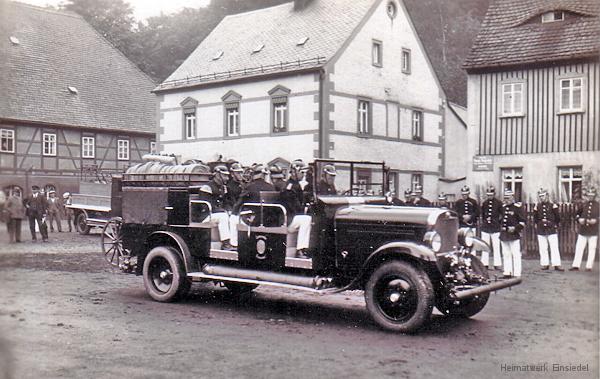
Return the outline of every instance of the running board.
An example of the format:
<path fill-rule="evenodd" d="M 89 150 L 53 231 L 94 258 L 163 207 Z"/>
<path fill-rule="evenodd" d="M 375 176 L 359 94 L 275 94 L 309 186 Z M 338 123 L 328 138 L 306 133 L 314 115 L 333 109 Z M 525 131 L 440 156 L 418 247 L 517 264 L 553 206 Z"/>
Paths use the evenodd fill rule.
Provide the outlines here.
<path fill-rule="evenodd" d="M 316 289 L 302 286 L 258 280 L 235 278 L 223 276 L 205 274 L 201 272 L 196 272 L 192 273 L 188 273 L 188 277 L 192 279 L 192 281 L 213 280 L 213 281 L 234 282 L 250 284 L 264 285 L 276 287 L 285 288 L 304 291 L 314 293 L 320 294 L 333 293 L 338 292 L 338 288 L 332 288 Z"/>
<path fill-rule="evenodd" d="M 240 268 L 214 264 L 209 263 L 202 266 L 201 272 L 188 273 L 187 276 L 193 279 L 206 279 L 222 281 L 229 281 L 256 284 L 260 284 L 299 289 L 319 292 L 325 289 L 331 289 L 333 280 L 332 278 L 316 276 L 305 276 L 294 274 L 289 274 Z"/>
<path fill-rule="evenodd" d="M 231 261 L 239 261 L 238 251 L 232 250 L 210 249 L 209 253 L 209 257 L 212 258 Z M 304 259 L 292 257 L 285 257 L 285 267 L 292 268 L 297 268 L 309 270 L 312 270 L 312 258 Z"/>

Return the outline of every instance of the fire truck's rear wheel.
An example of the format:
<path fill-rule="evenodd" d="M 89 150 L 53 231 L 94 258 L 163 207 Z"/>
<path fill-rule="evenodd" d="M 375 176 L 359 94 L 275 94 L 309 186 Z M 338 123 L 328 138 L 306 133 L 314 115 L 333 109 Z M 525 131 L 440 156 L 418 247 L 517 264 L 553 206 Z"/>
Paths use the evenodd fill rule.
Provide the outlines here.
<path fill-rule="evenodd" d="M 187 278 L 184 266 L 180 255 L 175 249 L 165 246 L 160 246 L 152 249 L 144 260 L 143 273 L 144 286 L 147 292 L 154 300 L 162 302 L 172 302 L 186 296 L 189 291 L 192 282 Z"/>
<path fill-rule="evenodd" d="M 224 284 L 225 286 L 230 292 L 233 296 L 240 296 L 251 292 L 259 286 L 256 284 L 249 284 L 234 282 L 225 282 Z"/>
<path fill-rule="evenodd" d="M 472 298 L 463 300 L 456 302 L 444 297 L 438 300 L 435 307 L 443 314 L 448 316 L 470 318 L 483 310 L 487 303 L 489 298 L 489 293 L 485 293 Z M 478 258 L 472 255 L 471 260 L 471 265 L 473 272 L 487 279 L 489 278 L 488 271 Z"/>
<path fill-rule="evenodd" d="M 407 262 L 395 260 L 385 263 L 375 270 L 367 282 L 365 289 L 365 298 L 368 311 L 375 322 L 383 328 L 392 331 L 406 333 L 414 332 L 429 320 L 432 312 L 434 301 L 434 294 L 433 287 L 429 278 L 423 270 Z"/>
<path fill-rule="evenodd" d="M 87 224 L 87 217 L 85 213 L 83 212 L 79 212 L 76 217 L 75 220 L 75 226 L 79 234 L 84 235 L 90 234 L 89 233 L 91 228 Z"/>

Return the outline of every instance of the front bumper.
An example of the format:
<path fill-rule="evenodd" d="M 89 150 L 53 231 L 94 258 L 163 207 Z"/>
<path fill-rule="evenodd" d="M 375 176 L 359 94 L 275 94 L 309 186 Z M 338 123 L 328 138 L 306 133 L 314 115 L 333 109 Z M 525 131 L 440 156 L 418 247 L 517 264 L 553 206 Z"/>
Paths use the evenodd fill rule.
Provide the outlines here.
<path fill-rule="evenodd" d="M 522 281 L 520 277 L 513 277 L 515 278 L 502 279 L 483 285 L 467 289 L 463 289 L 456 291 L 451 294 L 451 297 L 456 300 L 462 300 L 472 298 L 476 296 L 517 285 Z"/>

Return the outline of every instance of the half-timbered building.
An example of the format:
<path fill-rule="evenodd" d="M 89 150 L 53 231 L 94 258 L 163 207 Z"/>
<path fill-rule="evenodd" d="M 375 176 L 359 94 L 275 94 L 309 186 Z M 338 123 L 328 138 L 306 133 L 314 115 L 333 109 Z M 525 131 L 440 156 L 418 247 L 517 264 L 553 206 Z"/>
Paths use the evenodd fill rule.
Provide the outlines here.
<path fill-rule="evenodd" d="M 532 200 L 540 186 L 549 189 L 557 201 L 568 202 L 581 198 L 581 187 L 600 182 L 600 11 L 600 3 L 595 0 L 503 0 L 492 3 L 471 51 L 464 65 L 468 73 L 468 155 L 473 160 L 467 179 L 473 186 L 494 184 L 498 187 L 513 189 L 521 200 Z"/>
<path fill-rule="evenodd" d="M 141 160 L 142 155 L 152 151 L 156 130 L 156 98 L 151 92 L 155 84 L 99 34 L 80 16 L 13 2 L 0 0 L 0 86 L 2 93 L 0 97 L 0 190 L 16 185 L 25 188 L 35 184 L 43 188 L 54 188 L 60 192 L 77 190 L 81 172 L 99 172 L 121 171 L 126 167 Z"/>
<path fill-rule="evenodd" d="M 171 76 L 156 89 L 160 104 L 159 145 L 163 152 L 174 153 L 185 159 L 213 160 L 221 156 L 247 162 L 289 161 L 299 158 L 309 161 L 317 157 L 341 159 L 383 160 L 392 168 L 391 185 L 397 190 L 421 184 L 429 198 L 436 196 L 445 173 L 445 135 L 466 132 L 464 126 L 449 108 L 445 95 L 402 0 L 298 0 L 282 5 L 226 17 Z M 359 179 L 368 182 L 372 174 L 364 171 Z M 448 125 L 456 128 L 456 132 L 449 132 Z M 447 123 L 448 118 L 457 119 L 454 123 Z M 443 185 L 453 185 L 452 179 Z"/>

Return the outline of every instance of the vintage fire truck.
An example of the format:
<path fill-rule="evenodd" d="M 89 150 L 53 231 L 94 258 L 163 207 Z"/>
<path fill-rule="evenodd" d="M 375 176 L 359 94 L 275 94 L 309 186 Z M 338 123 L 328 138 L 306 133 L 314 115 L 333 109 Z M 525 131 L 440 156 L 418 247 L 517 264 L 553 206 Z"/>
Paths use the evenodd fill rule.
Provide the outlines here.
<path fill-rule="evenodd" d="M 444 314 L 467 317 L 475 315 L 485 308 L 490 292 L 520 284 L 520 278 L 490 279 L 486 269 L 470 251 L 490 248 L 470 233 L 460 233 L 456 214 L 446 209 L 392 206 L 388 192 L 388 171 L 384 163 L 372 162 L 336 161 L 319 159 L 310 164 L 313 174 L 306 188 L 316 189 L 323 165 L 335 164 L 338 173 L 336 183 L 339 195 L 319 195 L 313 191 L 307 211 L 312 217 L 309 259 L 296 258 L 295 244 L 297 236 L 288 230 L 289 217 L 279 201 L 277 192 L 263 192 L 259 202 L 242 204 L 237 230 L 239 243 L 237 250 L 222 249 L 216 225 L 211 219 L 211 206 L 199 189 L 211 178 L 209 171 L 181 165 L 165 169 L 133 167 L 115 180 L 116 195 L 121 199 L 122 215 L 109 221 L 103 232 L 103 247 L 108 261 L 124 270 L 142 275 L 146 291 L 155 301 L 170 302 L 185 297 L 193 281 L 221 283 L 238 296 L 262 285 L 276 286 L 325 294 L 351 290 L 364 290 L 367 309 L 375 322 L 384 329 L 400 332 L 414 332 L 429 321 L 434 306 Z"/>

